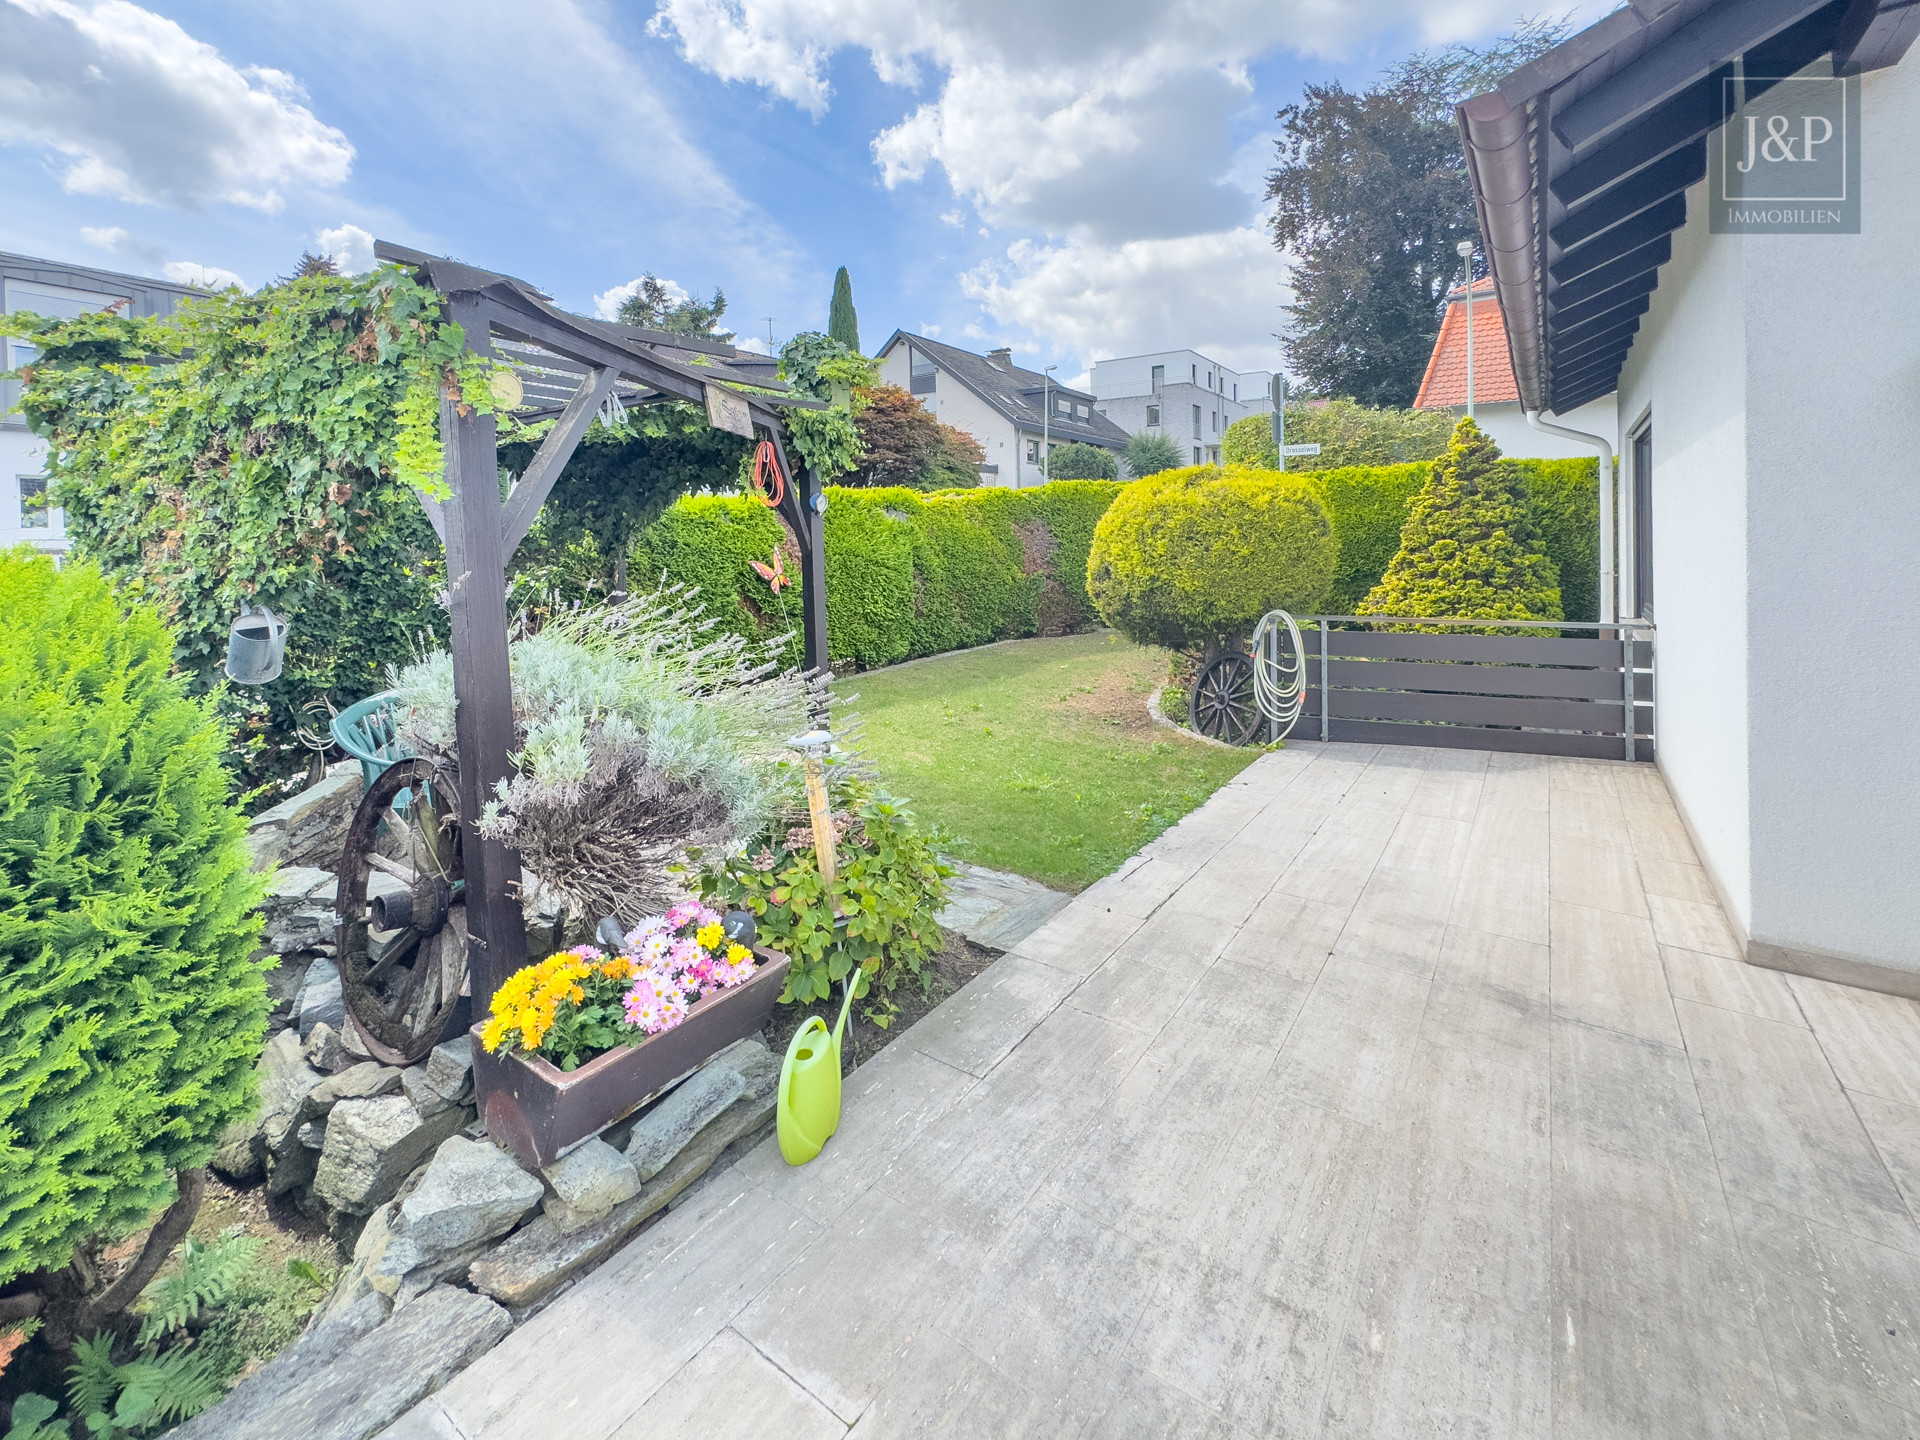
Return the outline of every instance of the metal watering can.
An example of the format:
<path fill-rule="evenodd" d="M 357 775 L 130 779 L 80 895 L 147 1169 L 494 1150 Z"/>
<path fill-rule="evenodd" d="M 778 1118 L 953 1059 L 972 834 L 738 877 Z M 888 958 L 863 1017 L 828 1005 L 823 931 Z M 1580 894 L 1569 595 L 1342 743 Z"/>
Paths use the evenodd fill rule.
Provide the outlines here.
<path fill-rule="evenodd" d="M 289 623 L 263 607 L 257 611 L 246 610 L 232 623 L 224 672 L 238 684 L 262 685 L 281 675 Z"/>
<path fill-rule="evenodd" d="M 845 999 L 835 1027 L 829 1032 L 823 1019 L 811 1016 L 792 1038 L 782 1065 L 776 1107 L 777 1138 L 784 1160 L 791 1166 L 803 1165 L 819 1154 L 840 1123 L 842 1092 L 842 1042 L 859 973 L 858 968 L 845 979 Z"/>

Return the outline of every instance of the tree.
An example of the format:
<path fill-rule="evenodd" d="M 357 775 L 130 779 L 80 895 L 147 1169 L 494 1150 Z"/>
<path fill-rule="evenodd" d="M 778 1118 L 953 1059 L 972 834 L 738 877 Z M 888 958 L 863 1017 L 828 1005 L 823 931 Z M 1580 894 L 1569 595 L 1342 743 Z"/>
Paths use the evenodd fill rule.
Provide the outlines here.
<path fill-rule="evenodd" d="M 1417 53 L 1389 70 L 1379 83 L 1356 95 L 1336 82 L 1306 86 L 1304 101 L 1280 110 L 1279 164 L 1267 177 L 1275 244 L 1293 255 L 1294 335 L 1286 342 L 1290 367 L 1315 391 L 1375 406 L 1410 405 L 1431 351 L 1446 293 L 1462 274 L 1455 246 L 1462 238 L 1478 239 L 1470 187 L 1452 110 L 1456 103 L 1566 38 L 1571 21 L 1540 19 L 1521 23 L 1514 33 L 1482 51 L 1463 46 Z"/>
<path fill-rule="evenodd" d="M 1288 472 L 1325 470 L 1353 466 L 1383 466 L 1436 458 L 1445 452 L 1451 436 L 1452 416 L 1446 411 L 1363 406 L 1345 398 L 1308 405 L 1288 405 L 1286 412 L 1286 439 L 1289 444 L 1317 443 L 1322 447 L 1319 455 L 1288 458 Z M 1225 463 L 1275 468 L 1278 456 L 1269 415 L 1246 417 L 1232 424 L 1223 439 L 1222 452 Z"/>
<path fill-rule="evenodd" d="M 1118 480 L 1118 463 L 1113 453 L 1103 448 L 1081 443 L 1072 443 L 1058 446 L 1049 457 L 1046 474 L 1050 480 L 1081 479 Z"/>
<path fill-rule="evenodd" d="M 621 305 L 617 316 L 621 323 L 676 334 L 731 343 L 735 332 L 719 330 L 718 323 L 727 308 L 727 301 L 722 290 L 716 287 L 710 300 L 704 302 L 695 297 L 674 294 L 678 286 L 672 288 L 649 272 L 641 277 L 640 288 Z"/>
<path fill-rule="evenodd" d="M 855 353 L 860 351 L 857 316 L 853 302 L 849 272 L 843 265 L 836 274 L 830 307 L 828 335 Z"/>
<path fill-rule="evenodd" d="M 1334 575 L 1338 546 L 1327 513 L 1305 479 L 1270 471 L 1230 470 L 1201 466 L 1163 472 L 1124 487 L 1097 524 L 1087 569 L 1089 595 L 1103 618 L 1136 642 L 1210 655 L 1234 638 L 1245 637 L 1268 609 L 1311 612 L 1326 595 Z"/>
<path fill-rule="evenodd" d="M 1354 613 L 1414 616 L 1456 616 L 1495 619 L 1560 619 L 1563 613 L 1558 574 L 1530 520 L 1524 483 L 1517 466 L 1501 464 L 1498 449 L 1471 420 L 1461 419 L 1446 454 L 1434 463 L 1430 476 L 1409 507 L 1398 550 L 1381 579 Z"/>
<path fill-rule="evenodd" d="M 905 486 L 921 489 L 969 487 L 978 484 L 977 468 L 985 454 L 972 436 L 939 422 L 909 393 L 894 385 L 876 385 L 856 391 L 853 420 L 864 450 L 860 463 L 844 483 L 863 486 Z"/>
<path fill-rule="evenodd" d="M 1134 478 L 1141 478 L 1180 466 L 1183 457 L 1180 445 L 1169 436 L 1159 432 L 1141 431 L 1130 435 L 1124 457 L 1128 474 Z"/>
<path fill-rule="evenodd" d="M 81 1246 L 128 1236 L 177 1196 L 197 1200 L 199 1175 L 226 1124 L 250 1113 L 268 1006 L 262 963 L 253 959 L 265 878 L 251 874 L 243 817 L 231 804 L 218 724 L 173 671 L 173 643 L 156 606 L 116 595 L 89 561 L 53 562 L 21 550 L 0 554 L 0 789 L 0 903 L 9 918 L 0 947 L 0 1076 L 6 1077 L 0 1116 L 8 1141 L 0 1151 L 0 1284 L 42 1270 L 32 1288 L 70 1311 L 49 1321 L 58 1343 L 134 1297 L 186 1228 L 160 1235 L 143 1278 L 88 1296 L 77 1273 L 58 1274 Z M 14 1319 L 36 1307 L 16 1295 L 4 1303 Z"/>

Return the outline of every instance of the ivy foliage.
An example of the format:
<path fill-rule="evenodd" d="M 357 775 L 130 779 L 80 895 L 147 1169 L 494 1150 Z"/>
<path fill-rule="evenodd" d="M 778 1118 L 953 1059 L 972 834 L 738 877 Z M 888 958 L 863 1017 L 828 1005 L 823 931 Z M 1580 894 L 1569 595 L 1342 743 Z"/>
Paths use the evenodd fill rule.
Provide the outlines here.
<path fill-rule="evenodd" d="M 1277 472 L 1199 466 L 1164 472 L 1127 485 L 1099 522 L 1088 562 L 1088 591 L 1103 618 L 1136 642 L 1207 654 L 1248 635 L 1262 614 L 1275 607 L 1305 614 L 1323 602 L 1332 579 L 1338 548 L 1327 512 L 1304 478 Z"/>
<path fill-rule="evenodd" d="M 228 800 L 219 733 L 205 705 L 187 697 L 171 670 L 173 642 L 153 605 L 122 606 L 92 563 L 71 560 L 64 569 L 22 550 L 0 553 L 0 918 L 0 1256 L 0 1283 L 32 1270 L 65 1266 L 82 1240 L 127 1235 L 175 1197 L 172 1173 L 205 1164 L 225 1124 L 249 1112 L 268 1007 L 262 968 L 253 959 L 264 880 L 250 872 L 244 820 Z"/>
<path fill-rule="evenodd" d="M 4 318 L 43 351 L 26 371 L 22 410 L 49 442 L 51 487 L 78 556 L 94 560 L 134 598 L 156 604 L 178 638 L 177 659 L 197 694 L 220 689 L 222 709 L 241 737 L 250 780 L 288 769 L 303 706 L 327 696 L 340 708 L 382 688 L 387 665 L 410 655 L 421 632 L 440 629 L 444 560 L 413 487 L 444 490 L 438 423 L 442 395 L 488 410 L 490 367 L 466 355 L 461 328 L 443 320 L 438 296 L 395 266 L 353 278 L 316 273 L 247 294 L 234 289 L 187 301 L 165 319 L 129 319 L 103 312 L 57 322 L 16 314 Z M 291 623 L 283 675 L 240 695 L 223 687 L 222 670 L 229 627 L 239 611 L 263 605 Z"/>
<path fill-rule="evenodd" d="M 1454 616 L 1495 619 L 1563 619 L 1559 576 L 1529 518 L 1524 482 L 1516 468 L 1501 464 L 1498 448 L 1471 420 L 1460 420 L 1446 455 L 1434 463 L 1429 477 L 1409 508 L 1399 549 L 1381 579 L 1354 613 L 1411 616 Z"/>
<path fill-rule="evenodd" d="M 817 332 L 800 332 L 782 346 L 780 376 L 799 393 L 813 399 L 835 402 L 825 411 L 791 409 L 782 415 L 795 451 L 826 480 L 849 473 L 857 467 L 865 451 L 855 420 L 864 403 L 858 392 L 878 383 L 878 365 L 840 340 Z"/>

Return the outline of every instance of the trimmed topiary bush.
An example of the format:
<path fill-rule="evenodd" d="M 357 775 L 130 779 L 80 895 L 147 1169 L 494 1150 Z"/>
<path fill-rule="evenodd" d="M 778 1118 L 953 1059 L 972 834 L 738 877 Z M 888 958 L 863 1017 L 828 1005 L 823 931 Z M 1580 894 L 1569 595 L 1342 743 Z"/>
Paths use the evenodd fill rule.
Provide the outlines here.
<path fill-rule="evenodd" d="M 1119 476 L 1118 461 L 1112 452 L 1100 447 L 1078 443 L 1060 445 L 1049 457 L 1046 474 L 1053 480 L 1089 479 L 1094 480 L 1116 480 Z"/>
<path fill-rule="evenodd" d="M 1230 639 L 1247 635 L 1262 614 L 1274 607 L 1307 613 L 1321 605 L 1333 577 L 1338 548 L 1326 510 L 1304 479 L 1276 472 L 1198 466 L 1167 472 L 1127 485 L 1097 526 L 1088 569 L 1088 590 L 1102 617 L 1135 641 L 1186 651 L 1217 649 Z"/>
<path fill-rule="evenodd" d="M 172 675 L 173 640 L 154 608 L 122 607 L 92 564 L 72 562 L 65 570 L 22 550 L 0 554 L 0 906 L 0 1239 L 0 1284 L 29 1271 L 64 1267 L 83 1240 L 127 1235 L 174 1197 L 174 1174 L 204 1165 L 225 1125 L 250 1111 L 268 1007 L 262 968 L 253 959 L 264 880 L 250 873 L 244 819 L 229 802 L 222 736 L 208 707 L 185 696 L 186 681 Z"/>
<path fill-rule="evenodd" d="M 1559 577 L 1529 519 L 1523 480 L 1517 467 L 1501 464 L 1498 449 L 1471 420 L 1461 419 L 1445 456 L 1433 463 L 1431 475 L 1410 507 L 1399 549 L 1382 578 L 1354 613 L 1413 616 L 1456 616 L 1495 619 L 1562 619 Z"/>
<path fill-rule="evenodd" d="M 1531 523 L 1558 572 L 1564 619 L 1592 621 L 1598 618 L 1599 549 L 1597 463 L 1594 457 L 1561 459 L 1512 459 L 1502 462 L 1514 468 L 1524 486 Z"/>
<path fill-rule="evenodd" d="M 1327 603 L 1328 614 L 1351 614 L 1379 580 L 1398 549 L 1409 506 L 1432 470 L 1431 462 L 1382 467 L 1348 467 L 1310 472 L 1303 477 L 1328 511 L 1340 547 L 1335 578 Z"/>

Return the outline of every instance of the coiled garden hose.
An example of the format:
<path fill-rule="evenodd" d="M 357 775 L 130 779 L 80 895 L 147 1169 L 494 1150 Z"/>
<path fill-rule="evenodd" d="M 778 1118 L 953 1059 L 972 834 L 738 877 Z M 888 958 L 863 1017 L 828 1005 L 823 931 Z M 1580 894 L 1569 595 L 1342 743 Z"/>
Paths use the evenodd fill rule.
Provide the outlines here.
<path fill-rule="evenodd" d="M 1273 738 L 1284 738 L 1298 720 L 1304 708 L 1306 687 L 1303 642 L 1296 623 L 1288 612 L 1278 609 L 1267 612 L 1258 622 L 1251 643 L 1255 700 L 1262 714 L 1279 727 Z M 1290 651 L 1283 651 L 1279 643 L 1279 630 L 1283 625 L 1291 644 Z"/>

